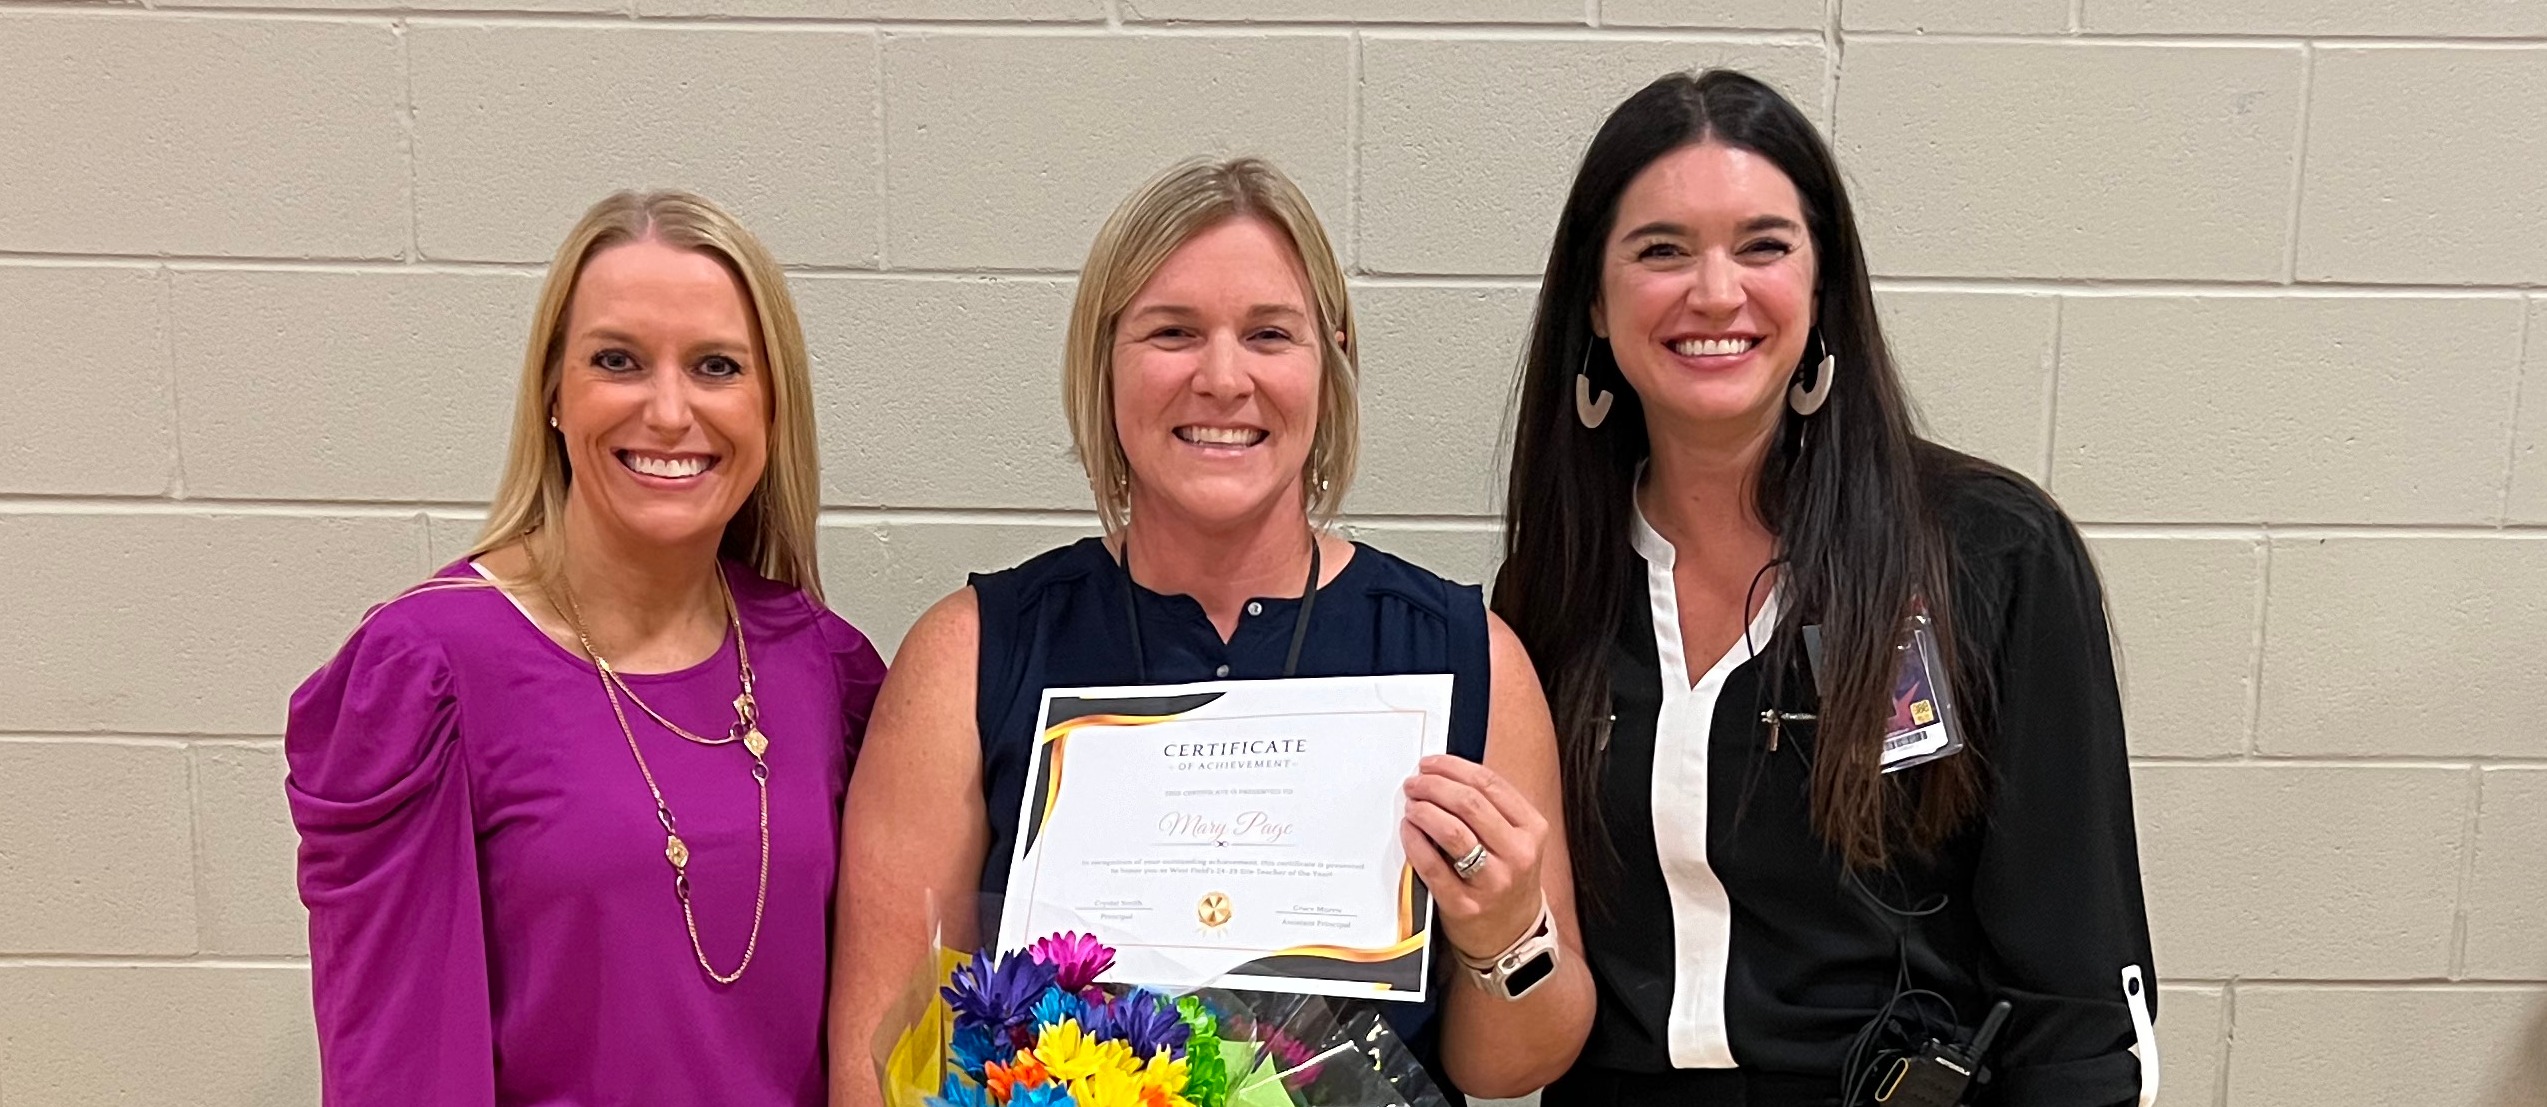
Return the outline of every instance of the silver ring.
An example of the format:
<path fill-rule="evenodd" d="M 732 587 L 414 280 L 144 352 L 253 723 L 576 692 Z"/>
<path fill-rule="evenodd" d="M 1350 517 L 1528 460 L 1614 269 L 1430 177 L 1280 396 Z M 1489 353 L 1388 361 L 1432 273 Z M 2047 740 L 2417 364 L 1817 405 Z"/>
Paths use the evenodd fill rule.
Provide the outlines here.
<path fill-rule="evenodd" d="M 1467 853 L 1455 861 L 1453 865 L 1456 875 L 1463 880 L 1471 879 L 1477 872 L 1483 868 L 1490 855 L 1483 843 L 1479 842 Z"/>

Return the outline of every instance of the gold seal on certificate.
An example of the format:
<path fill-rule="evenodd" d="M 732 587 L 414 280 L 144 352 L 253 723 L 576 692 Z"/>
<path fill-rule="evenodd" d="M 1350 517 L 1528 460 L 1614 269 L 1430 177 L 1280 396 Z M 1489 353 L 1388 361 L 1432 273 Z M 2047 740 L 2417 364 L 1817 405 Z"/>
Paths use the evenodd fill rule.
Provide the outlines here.
<path fill-rule="evenodd" d="M 1002 947 L 1021 947 L 1034 936 L 1072 930 L 1091 933 L 1118 951 L 1108 982 L 1422 1000 L 1428 984 L 1432 904 L 1402 852 L 1403 782 L 1427 755 L 1446 748 L 1453 680 L 1449 674 L 1215 682 L 1172 686 L 1050 689 L 1045 691 L 1000 929 Z"/>

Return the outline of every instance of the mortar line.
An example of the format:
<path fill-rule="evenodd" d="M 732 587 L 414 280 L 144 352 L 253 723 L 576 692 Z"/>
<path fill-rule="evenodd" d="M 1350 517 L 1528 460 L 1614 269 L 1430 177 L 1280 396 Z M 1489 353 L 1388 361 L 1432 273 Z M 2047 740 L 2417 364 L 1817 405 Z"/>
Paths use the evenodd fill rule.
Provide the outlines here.
<path fill-rule="evenodd" d="M 2294 163 L 2291 178 L 2290 210 L 2286 222 L 2284 269 L 2286 282 L 2298 283 L 2298 264 L 2306 182 L 2309 124 L 2316 52 L 2315 44 L 2303 44 L 2301 48 L 2301 77 L 2295 127 Z"/>
<path fill-rule="evenodd" d="M 1361 130 L 1365 84 L 1364 37 L 1357 28 L 1351 35 L 1348 48 L 1348 86 L 1345 167 L 1346 204 L 1345 209 L 1345 233 L 1347 257 L 1344 261 L 1348 274 L 1361 272 L 1363 253 L 1361 238 L 1362 152 Z"/>
<path fill-rule="evenodd" d="M 195 751 L 185 748 L 184 756 L 188 798 L 189 865 L 195 950 L 199 955 L 206 946 L 203 904 L 208 900 L 203 851 L 203 794 Z"/>
<path fill-rule="evenodd" d="M 1604 15 L 1603 8 L 1603 0 L 1585 0 L 1585 23 L 1588 27 L 1598 28 L 1603 26 Z"/>
<path fill-rule="evenodd" d="M 415 132 L 416 120 L 412 39 L 405 20 L 392 22 L 392 33 L 398 39 L 401 74 L 402 100 L 400 106 L 401 145 L 407 171 L 406 189 L 408 238 L 405 259 L 410 265 L 422 260 L 419 225 L 420 190 Z"/>
<path fill-rule="evenodd" d="M 1810 30 L 1791 26 L 1724 26 L 1692 28 L 1662 26 L 1590 25 L 1575 19 L 1505 20 L 1378 20 L 1244 19 L 1151 21 L 1110 11 L 1108 18 L 1068 20 L 900 17 L 882 19 L 815 15 L 665 14 L 632 19 L 625 11 L 562 12 L 484 9 L 440 9 L 425 11 L 391 5 L 314 9 L 267 4 L 170 9 L 185 16 L 235 20 L 280 19 L 345 23 L 407 18 L 424 23 L 565 28 L 630 28 L 795 32 L 918 32 L 972 36 L 1014 35 L 1020 32 L 1058 37 L 1142 36 L 1157 37 L 1218 37 L 1335 35 L 1350 27 L 1432 38 L 1543 39 L 1551 30 L 1591 39 L 1637 38 L 1685 41 L 1759 42 L 1767 38 L 1801 42 Z M 73 2 L 12 4 L 13 10 L 140 16 Z"/>
<path fill-rule="evenodd" d="M 2547 985 L 2547 977 L 2531 978 L 2452 981 L 2436 977 L 2303 977 L 2283 978 L 2234 975 L 2223 977 L 2167 977 L 2161 987 L 2218 987 L 2226 989 L 2325 989 L 2393 988 L 2397 990 L 2447 994 L 2452 993 L 2508 991 L 2533 991 Z"/>
<path fill-rule="evenodd" d="M 2458 876 L 2450 947 L 2449 974 L 2452 980 L 2465 980 L 2467 971 L 2466 954 L 2469 898 L 2474 886 L 2475 855 L 2479 845 L 2482 821 L 2484 767 L 2472 765 L 2468 768 L 2467 801 L 2462 826 Z"/>
<path fill-rule="evenodd" d="M 2547 358 L 2533 360 L 2530 355 L 2531 342 L 2536 338 L 2534 321 L 2539 313 L 2540 300 L 2530 299 L 2523 302 L 2519 344 L 2515 352 L 2516 366 L 2509 432 L 2506 437 L 2504 479 L 2497 519 L 2510 526 L 2512 498 L 2519 472 L 2519 446 L 2524 405 L 2532 401 L 2528 390 L 2528 378 L 2532 369 L 2547 375 Z"/>
<path fill-rule="evenodd" d="M 2277 298 L 2526 299 L 2547 293 L 2547 282 L 2448 285 L 2335 281 L 2286 283 L 2277 278 L 2262 280 L 2142 278 L 2061 279 L 1880 275 L 1873 278 L 1875 290 L 2047 295 L 2125 299 L 2184 298 Z M 399 257 L 312 258 L 275 256 L 132 253 L 70 253 L 0 249 L 0 268 L 171 268 L 181 271 L 302 272 L 543 275 L 547 264 L 538 260 L 429 259 L 411 263 Z M 907 268 L 884 271 L 871 264 L 806 263 L 781 266 L 791 276 L 884 279 L 986 280 L 1028 278 L 1077 279 L 1076 268 L 980 266 Z M 1535 289 L 1539 277 L 1526 273 L 1465 273 L 1367 270 L 1354 275 L 1357 282 L 1378 286 L 1444 288 Z"/>
<path fill-rule="evenodd" d="M 282 19 L 312 22 L 357 22 L 402 18 L 437 23 L 628 27 L 632 21 L 627 11 L 543 12 L 504 8 L 419 10 L 395 5 L 318 9 L 279 4 L 195 7 L 163 0 L 143 7 L 102 6 L 77 0 L 19 0 L 9 5 L 12 12 L 131 18 Z M 647 26 L 713 28 L 911 29 L 996 32 L 1019 31 L 1209 35 L 1266 31 L 1332 33 L 1342 24 L 1309 20 L 1185 20 L 1159 25 L 1126 23 L 1118 28 L 1099 20 L 1069 20 L 930 18 L 861 19 L 825 16 L 762 16 L 722 13 L 709 15 L 662 15 L 633 20 Z M 2296 45 L 2313 41 L 2350 47 L 2521 49 L 2547 45 L 2547 35 L 2352 35 L 2336 33 L 2202 32 L 2087 32 L 2082 28 L 2066 38 L 2016 33 L 1971 33 L 1865 32 L 1870 38 L 1948 44 L 2144 44 L 2166 46 Z M 1521 34 L 1555 28 L 1585 29 L 1574 22 L 1377 20 L 1357 24 L 1367 28 L 1414 32 Z M 1795 27 L 1734 27 L 1701 32 L 1721 36 L 1794 35 Z M 1600 29 L 1650 32 L 1676 29 L 1610 26 L 1594 0 Z M 2083 20 L 2083 4 L 2072 2 Z"/>
<path fill-rule="evenodd" d="M 175 516 L 185 517 L 410 518 L 419 513 L 475 516 L 485 511 L 485 500 L 344 496 L 304 498 L 227 495 L 176 500 L 164 496 L 0 492 L 0 512 L 28 515 Z M 2250 522 L 2155 521 L 2111 522 L 2088 518 L 2078 523 L 2088 538 L 2145 538 L 2265 540 L 2276 537 L 2329 539 L 2547 541 L 2547 523 L 2501 525 L 2492 523 L 2341 523 L 2265 524 Z M 1093 517 L 1086 510 L 1033 506 L 969 506 L 914 503 L 835 501 L 821 509 L 824 522 L 841 525 L 902 522 L 968 523 L 1067 522 L 1075 527 Z M 1499 525 L 1498 516 L 1487 512 L 1387 512 L 1349 512 L 1342 521 L 1351 525 L 1489 530 Z"/>
<path fill-rule="evenodd" d="M 2015 32 L 1930 32 L 1891 30 L 1861 32 L 1862 36 L 1873 41 L 1946 45 L 2103 45 L 2211 49 L 2271 47 L 2297 47 L 2313 43 L 2373 49 L 2425 49 L 2444 48 L 2497 51 L 2534 49 L 2547 43 L 2547 35 L 2350 35 L 2334 33 L 2212 32 L 2095 32 L 2082 29 L 2065 37 Z"/>
<path fill-rule="evenodd" d="M 2052 490 L 2054 483 L 2054 468 L 2057 456 L 2058 409 L 2064 346 L 2066 297 L 2054 297 L 2053 302 L 2051 338 L 2044 390 L 2044 440 L 2041 475 L 2041 483 L 2046 490 Z"/>
<path fill-rule="evenodd" d="M 2222 755 L 2160 754 L 2135 754 L 2130 757 L 2133 764 L 2151 766 L 2219 766 L 2321 769 L 2350 768 L 2416 769 L 2525 768 L 2547 767 L 2547 757 L 2471 755 L 2466 756 L 2369 754 L 2307 754 L 2240 759 Z"/>
<path fill-rule="evenodd" d="M 1843 77 L 1846 41 L 1843 26 L 1843 0 L 1825 0 L 1824 24 L 1821 30 L 1825 61 L 1823 86 L 1824 130 L 1836 133 L 1838 98 Z"/>
<path fill-rule="evenodd" d="M 182 400 L 176 337 L 177 322 L 174 305 L 174 272 L 164 265 L 157 268 L 163 370 L 168 391 L 169 471 L 165 487 L 168 498 L 183 500 L 186 494 L 186 471 L 184 462 Z"/>
<path fill-rule="evenodd" d="M 99 745 L 141 748 L 184 748 L 196 746 L 227 748 L 280 748 L 282 739 L 273 735 L 214 733 L 192 734 L 169 732 L 130 731 L 74 732 L 65 731 L 0 731 L 0 742 L 27 745 Z"/>
<path fill-rule="evenodd" d="M 2236 1042 L 2235 1021 L 2240 981 L 2233 979 L 2224 984 L 2222 1022 L 2220 1036 L 2221 1060 L 2219 1071 L 2214 1074 L 2214 1083 L 2211 1096 L 2213 1107 L 2230 1107 L 2228 1095 Z"/>
<path fill-rule="evenodd" d="M 422 511 L 409 512 L 412 523 L 418 577 L 429 577 L 441 566 L 437 558 L 434 518 L 431 513 Z"/>
<path fill-rule="evenodd" d="M 2070 0 L 2068 16 L 2068 35 L 2075 37 L 2084 34 L 2085 12 L 2085 0 Z"/>
<path fill-rule="evenodd" d="M 871 38 L 871 58 L 873 65 L 875 103 L 871 112 L 877 128 L 876 157 L 876 223 L 875 268 L 880 271 L 890 271 L 890 212 L 892 204 L 889 99 L 885 45 L 886 35 L 879 33 Z"/>
<path fill-rule="evenodd" d="M 410 265 L 404 258 L 395 256 L 372 257 L 310 258 L 244 255 L 234 256 L 136 253 L 58 253 L 0 250 L 0 268 L 171 268 L 189 271 L 235 270 L 265 272 L 294 271 L 337 272 L 540 271 L 545 267 L 532 263 L 445 261 Z"/>
<path fill-rule="evenodd" d="M 2254 757 L 2258 749 L 2268 638 L 2274 544 L 2269 533 L 2262 536 L 2258 544 L 2258 560 L 2254 605 L 2254 630 L 2251 636 L 2247 691 L 2240 746 L 2247 757 Z"/>
<path fill-rule="evenodd" d="M 2547 538 L 2547 524 L 2498 525 L 2492 522 L 2444 524 L 2418 523 L 2294 523 L 2166 521 L 2119 522 L 2090 519 L 2079 520 L 2080 529 L 2091 538 L 2167 537 L 2172 538 L 2222 538 L 2264 541 L 2282 537 L 2312 539 L 2447 539 L 2470 538 L 2524 540 Z"/>
<path fill-rule="evenodd" d="M 25 968 L 167 968 L 178 967 L 227 970 L 236 969 L 306 968 L 310 962 L 306 955 L 225 955 L 91 954 L 14 954 L 0 957 L 0 969 Z"/>

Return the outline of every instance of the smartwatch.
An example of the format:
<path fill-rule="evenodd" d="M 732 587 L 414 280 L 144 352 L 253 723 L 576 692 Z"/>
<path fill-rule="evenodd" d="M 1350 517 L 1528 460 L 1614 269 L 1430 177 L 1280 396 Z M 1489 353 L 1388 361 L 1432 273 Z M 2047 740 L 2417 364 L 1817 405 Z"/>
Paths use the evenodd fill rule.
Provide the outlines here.
<path fill-rule="evenodd" d="M 1530 929 L 1503 952 L 1490 959 L 1475 961 L 1460 953 L 1459 958 L 1473 982 L 1486 992 L 1506 1001 L 1519 1000 L 1553 975 L 1559 963 L 1560 945 L 1552 911 L 1543 895 L 1538 919 Z"/>

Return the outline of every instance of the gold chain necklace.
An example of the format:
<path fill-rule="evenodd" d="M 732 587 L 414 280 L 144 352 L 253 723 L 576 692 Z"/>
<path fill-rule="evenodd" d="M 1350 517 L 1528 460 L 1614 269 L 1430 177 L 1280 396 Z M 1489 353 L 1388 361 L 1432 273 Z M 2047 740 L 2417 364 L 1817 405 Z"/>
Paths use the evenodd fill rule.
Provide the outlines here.
<path fill-rule="evenodd" d="M 719 984 L 732 985 L 746 972 L 755 955 L 765 912 L 770 856 L 768 769 L 764 756 L 768 742 L 758 727 L 754 680 L 738 610 L 721 567 L 717 571 L 729 623 L 736 640 L 741 689 L 734 703 L 737 718 L 723 739 L 707 739 L 678 726 L 643 702 L 590 641 L 570 586 L 564 588 L 564 611 L 586 656 L 593 662 L 612 712 L 651 794 L 658 819 L 666 834 L 665 857 L 676 872 L 674 885 L 691 946 L 700 968 Z M 741 743 L 753 759 L 752 771 L 758 794 L 760 856 L 753 922 L 739 965 L 730 973 L 717 972 L 705 954 L 692 907 L 687 867 L 691 851 L 678 833 L 676 821 L 639 746 L 619 701 L 622 694 L 663 727 L 690 742 L 713 746 Z"/>

